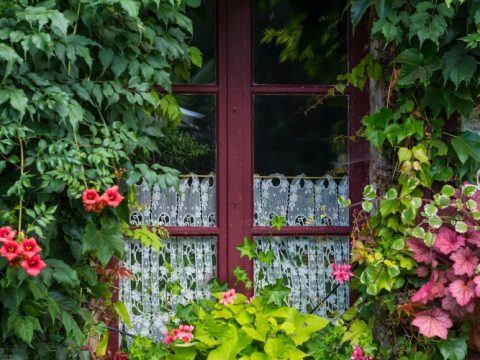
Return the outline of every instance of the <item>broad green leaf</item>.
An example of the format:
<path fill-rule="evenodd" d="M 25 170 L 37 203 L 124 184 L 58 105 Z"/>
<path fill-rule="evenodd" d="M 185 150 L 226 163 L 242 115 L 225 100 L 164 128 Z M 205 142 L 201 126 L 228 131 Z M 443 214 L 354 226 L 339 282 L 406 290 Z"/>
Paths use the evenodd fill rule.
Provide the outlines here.
<path fill-rule="evenodd" d="M 128 326 L 128 328 L 132 328 L 132 326 L 128 312 L 126 305 L 122 301 L 118 301 L 114 303 L 114 308 L 119 316 L 122 322 Z"/>
<path fill-rule="evenodd" d="M 441 190 L 441 193 L 446 196 L 451 197 L 455 194 L 455 188 L 454 190 L 453 186 L 446 184 L 448 185 L 444 185 Z"/>
<path fill-rule="evenodd" d="M 351 3 L 350 9 L 351 15 L 351 20 L 353 27 L 354 30 L 360 22 L 367 9 L 369 8 L 371 4 L 371 0 L 352 0 Z"/>
<path fill-rule="evenodd" d="M 466 233 L 468 229 L 468 225 L 465 222 L 461 221 L 457 221 L 455 224 L 455 230 L 460 233 Z"/>
<path fill-rule="evenodd" d="M 403 163 L 403 162 L 411 159 L 412 155 L 412 153 L 410 149 L 404 147 L 400 147 L 398 151 L 398 155 L 399 163 Z"/>
<path fill-rule="evenodd" d="M 82 241 L 83 245 L 83 254 L 89 251 L 93 251 L 96 253 L 101 264 L 105 266 L 114 254 L 122 256 L 124 251 L 124 243 L 121 231 L 120 224 L 115 220 L 108 218 L 102 218 L 100 228 L 98 228 L 96 224 L 91 223 L 86 226 Z"/>
<path fill-rule="evenodd" d="M 237 247 L 237 250 L 241 251 L 240 252 L 240 257 L 248 257 L 249 261 L 255 257 L 255 250 L 257 246 L 257 245 L 253 240 L 249 240 L 246 236 L 243 240 L 244 240 L 243 245 Z"/>
<path fill-rule="evenodd" d="M 109 334 L 107 333 L 104 335 L 103 335 L 99 343 L 98 344 L 95 352 L 97 356 L 104 356 L 106 353 L 108 344 Z"/>
<path fill-rule="evenodd" d="M 75 270 L 74 270 L 63 261 L 58 259 L 47 259 L 46 262 L 48 267 L 52 268 L 52 275 L 55 280 L 59 283 L 67 287 L 72 288 L 78 286 L 80 283 Z"/>
<path fill-rule="evenodd" d="M 475 59 L 473 56 L 469 55 L 465 48 L 465 46 L 461 44 L 457 44 L 450 50 L 445 53 L 442 58 L 444 62 L 444 66 L 442 72 L 445 82 L 445 84 L 448 80 L 452 81 L 456 88 L 463 82 L 469 83 L 477 69 L 477 64 Z"/>
<path fill-rule="evenodd" d="M 451 337 L 446 340 L 440 342 L 439 346 L 440 352 L 442 355 L 444 360 L 462 360 L 466 358 L 467 352 L 467 344 L 465 339 L 461 338 L 453 338 Z"/>
<path fill-rule="evenodd" d="M 480 162 L 480 135 L 466 131 L 468 132 L 463 132 L 458 135 L 453 137 L 451 143 L 459 159 L 464 164 L 471 156 L 475 161 Z"/>

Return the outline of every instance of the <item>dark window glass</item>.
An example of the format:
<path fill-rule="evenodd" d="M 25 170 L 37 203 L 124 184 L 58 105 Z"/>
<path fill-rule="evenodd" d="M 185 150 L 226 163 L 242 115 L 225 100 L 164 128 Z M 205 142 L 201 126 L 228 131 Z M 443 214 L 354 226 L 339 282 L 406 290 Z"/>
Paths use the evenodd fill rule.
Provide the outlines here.
<path fill-rule="evenodd" d="M 198 84 L 208 84 L 216 82 L 216 63 L 215 59 L 216 53 L 216 4 L 215 0 L 202 0 L 201 6 L 194 8 L 189 8 L 186 15 L 193 21 L 193 37 L 190 45 L 196 47 L 201 51 L 203 58 L 203 65 L 200 69 L 196 66 L 192 66 L 190 79 L 187 83 Z M 185 80 L 179 79 L 174 82 L 180 83 L 185 82 Z"/>
<path fill-rule="evenodd" d="M 337 75 L 347 73 L 347 25 L 346 16 L 341 16 L 347 1 L 277 0 L 255 0 L 253 10 L 253 42 L 254 84 L 330 84 L 335 82 Z"/>
<path fill-rule="evenodd" d="M 337 97 L 325 99 L 319 104 L 320 98 L 316 96 L 268 95 L 254 95 L 254 139 L 255 143 L 254 154 L 254 168 L 255 174 L 264 175 L 278 173 L 288 176 L 296 176 L 302 174 L 309 176 L 322 176 L 326 174 L 337 176 L 347 172 L 347 145 L 348 113 L 346 97 Z"/>
<path fill-rule="evenodd" d="M 187 173 L 192 172 L 198 175 L 205 175 L 215 171 L 216 148 L 215 133 L 215 95 L 177 95 L 176 97 L 182 113 L 182 118 L 178 129 L 175 133 L 178 139 L 172 139 L 171 146 L 177 147 L 176 152 L 180 154 L 185 154 L 185 157 L 179 156 L 174 157 L 177 162 L 172 165 L 183 173 Z"/>

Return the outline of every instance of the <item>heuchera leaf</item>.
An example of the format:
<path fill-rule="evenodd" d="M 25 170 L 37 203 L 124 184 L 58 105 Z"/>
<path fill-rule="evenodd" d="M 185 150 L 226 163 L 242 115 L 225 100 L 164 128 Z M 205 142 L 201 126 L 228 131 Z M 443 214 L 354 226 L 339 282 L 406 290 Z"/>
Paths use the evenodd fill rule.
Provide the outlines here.
<path fill-rule="evenodd" d="M 419 332 L 423 335 L 430 338 L 437 336 L 442 339 L 447 339 L 448 333 L 448 329 L 453 326 L 453 324 L 448 314 L 444 311 L 440 309 L 431 309 L 433 310 L 428 310 L 415 314 L 415 318 L 412 322 L 413 325 L 419 328 Z"/>
<path fill-rule="evenodd" d="M 451 294 L 455 299 L 460 306 L 464 306 L 468 304 L 475 296 L 474 284 L 471 280 L 467 283 L 460 279 L 459 279 L 452 282 L 449 286 L 449 290 Z"/>
<path fill-rule="evenodd" d="M 473 276 L 478 265 L 479 261 L 478 257 L 473 253 L 471 249 L 467 247 L 464 247 L 455 252 L 456 253 L 451 254 L 450 259 L 454 261 L 453 268 L 455 275 L 464 275 Z"/>
<path fill-rule="evenodd" d="M 454 231 L 448 228 L 442 228 L 439 232 L 436 238 L 435 245 L 434 244 L 435 249 L 446 255 L 456 251 L 465 244 L 465 237 L 459 235 Z"/>

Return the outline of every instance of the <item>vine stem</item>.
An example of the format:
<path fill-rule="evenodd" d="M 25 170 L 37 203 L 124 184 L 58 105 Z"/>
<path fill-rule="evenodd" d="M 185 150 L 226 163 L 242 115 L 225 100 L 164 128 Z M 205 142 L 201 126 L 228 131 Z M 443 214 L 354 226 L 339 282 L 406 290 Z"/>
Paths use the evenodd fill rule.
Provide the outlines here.
<path fill-rule="evenodd" d="M 23 142 L 18 129 L 17 130 L 17 137 L 19 141 L 20 151 L 20 158 L 21 162 L 20 167 L 20 171 L 21 179 L 23 178 L 24 172 L 24 155 Z M 22 222 L 23 202 L 23 194 L 20 195 L 19 204 L 18 227 L 18 233 L 20 233 L 21 229 Z"/>

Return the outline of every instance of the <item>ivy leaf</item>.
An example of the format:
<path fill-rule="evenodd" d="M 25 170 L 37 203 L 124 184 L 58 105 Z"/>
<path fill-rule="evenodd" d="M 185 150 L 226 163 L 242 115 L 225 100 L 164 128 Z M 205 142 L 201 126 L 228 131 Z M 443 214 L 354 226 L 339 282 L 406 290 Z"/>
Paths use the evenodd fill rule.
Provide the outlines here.
<path fill-rule="evenodd" d="M 413 85 L 418 79 L 423 84 L 427 83 L 435 71 L 441 69 L 442 65 L 442 60 L 435 56 L 426 59 L 419 49 L 411 48 L 405 50 L 397 57 L 396 61 L 402 65 L 398 80 L 398 85 Z"/>
<path fill-rule="evenodd" d="M 476 162 L 480 161 L 480 136 L 472 132 L 463 132 L 456 136 L 452 139 L 451 143 L 460 161 L 464 164 L 471 156 Z"/>
<path fill-rule="evenodd" d="M 238 266 L 234 269 L 233 273 L 236 279 L 235 283 L 237 283 L 241 282 L 245 284 L 245 288 L 249 290 L 252 286 L 252 282 L 249 277 L 246 271 Z"/>
<path fill-rule="evenodd" d="M 269 266 L 275 258 L 274 252 L 271 250 L 267 251 L 263 251 L 258 254 L 258 261 L 259 261 Z"/>
<path fill-rule="evenodd" d="M 371 0 L 352 0 L 351 5 L 351 21 L 354 29 L 357 27 L 366 11 L 370 6 L 371 4 Z"/>
<path fill-rule="evenodd" d="M 253 241 L 250 240 L 246 237 L 244 237 L 244 241 L 243 245 L 237 247 L 237 250 L 241 251 L 240 252 L 240 257 L 244 257 L 244 256 L 248 257 L 249 260 L 252 260 L 255 256 L 255 250 L 257 246 L 257 244 L 252 240 Z"/>
<path fill-rule="evenodd" d="M 278 306 L 283 306 L 286 298 L 290 292 L 289 288 L 284 286 L 282 279 L 277 279 L 275 284 L 268 285 L 261 289 L 261 293 L 265 298 L 268 304 L 274 304 Z"/>
<path fill-rule="evenodd" d="M 101 221 L 101 228 L 99 229 L 96 224 L 92 223 L 88 224 L 85 229 L 84 235 L 82 239 L 83 247 L 83 252 L 84 254 L 89 251 L 94 251 L 102 265 L 106 266 L 110 259 L 115 254 L 122 256 L 124 251 L 124 244 L 120 225 L 115 219 L 103 218 Z"/>
<path fill-rule="evenodd" d="M 461 44 L 457 44 L 450 50 L 445 53 L 442 58 L 444 62 L 444 66 L 442 72 L 445 82 L 445 84 L 448 80 L 452 81 L 456 88 L 463 82 L 469 83 L 476 71 L 477 67 L 475 58 L 467 53 L 465 46 Z"/>

